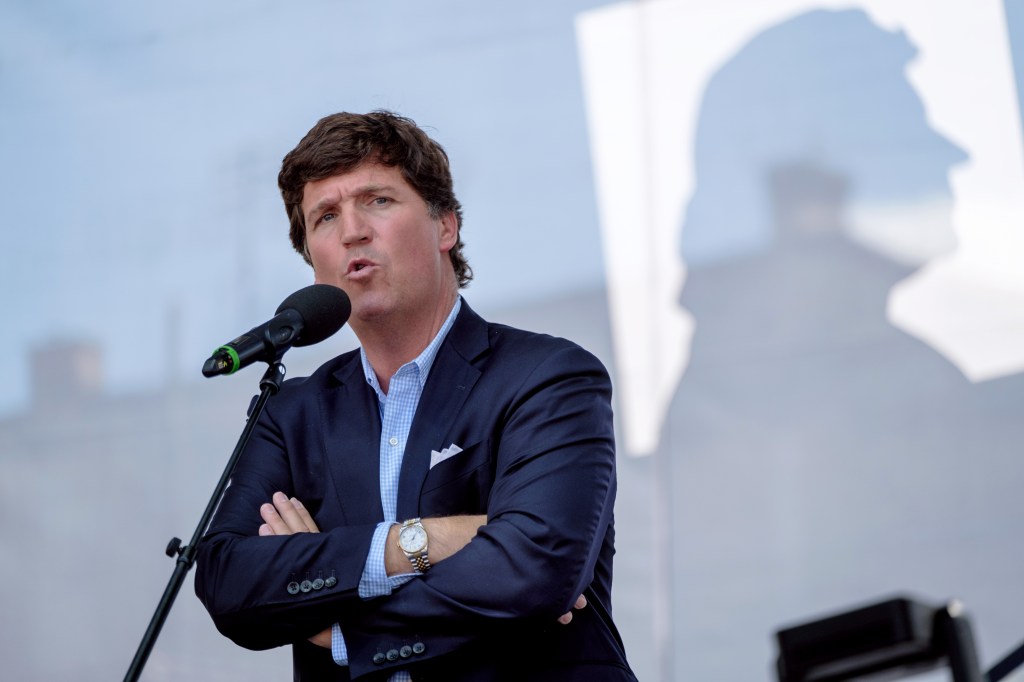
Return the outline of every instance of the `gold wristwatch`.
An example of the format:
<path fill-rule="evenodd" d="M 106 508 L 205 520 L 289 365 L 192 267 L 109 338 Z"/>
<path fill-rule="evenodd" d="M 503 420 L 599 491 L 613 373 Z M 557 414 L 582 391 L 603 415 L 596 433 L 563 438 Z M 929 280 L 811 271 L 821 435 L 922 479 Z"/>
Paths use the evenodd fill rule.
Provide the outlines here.
<path fill-rule="evenodd" d="M 398 538 L 398 545 L 410 561 L 417 572 L 424 573 L 430 569 L 431 565 L 428 559 L 428 537 L 420 518 L 405 520 L 401 525 Z"/>

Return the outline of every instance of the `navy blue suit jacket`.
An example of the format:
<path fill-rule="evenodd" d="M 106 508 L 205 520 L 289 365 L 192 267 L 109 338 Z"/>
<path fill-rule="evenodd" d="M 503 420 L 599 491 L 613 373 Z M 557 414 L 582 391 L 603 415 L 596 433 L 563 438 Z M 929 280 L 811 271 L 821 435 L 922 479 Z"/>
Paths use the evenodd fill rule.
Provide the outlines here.
<path fill-rule="evenodd" d="M 397 500 L 398 518 L 486 513 L 488 521 L 468 546 L 386 597 L 363 601 L 356 593 L 375 526 L 383 520 L 379 484 L 380 420 L 376 397 L 363 376 L 358 350 L 337 357 L 308 377 L 288 381 L 267 406 L 198 553 L 196 589 L 220 631 L 242 646 L 257 649 L 293 644 L 295 680 L 383 679 L 397 668 L 408 667 L 416 680 L 634 680 L 610 614 L 615 464 L 609 377 L 599 360 L 569 341 L 484 322 L 465 304 L 440 349 L 423 391 L 404 454 Z M 258 538 L 259 508 L 278 489 L 303 501 L 322 533 Z M 335 665 L 328 650 L 308 644 L 305 639 L 338 621 L 349 650 L 349 667 Z M 567 626 L 555 622 L 584 593 L 590 603 Z M 430 468 L 430 454 L 454 444 L 464 451 Z"/>

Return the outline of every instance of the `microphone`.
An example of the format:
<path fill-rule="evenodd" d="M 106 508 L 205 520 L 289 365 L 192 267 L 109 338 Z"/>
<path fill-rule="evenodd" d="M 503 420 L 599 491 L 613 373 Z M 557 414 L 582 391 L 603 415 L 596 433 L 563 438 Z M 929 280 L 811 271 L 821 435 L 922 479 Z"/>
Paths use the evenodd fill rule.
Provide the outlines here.
<path fill-rule="evenodd" d="M 282 302 L 272 319 L 216 349 L 203 366 L 202 373 L 207 377 L 230 374 L 257 361 L 272 362 L 278 359 L 292 346 L 307 346 L 321 342 L 335 333 L 345 324 L 351 312 L 351 303 L 345 292 L 338 287 L 324 284 L 313 284 L 293 293 Z"/>

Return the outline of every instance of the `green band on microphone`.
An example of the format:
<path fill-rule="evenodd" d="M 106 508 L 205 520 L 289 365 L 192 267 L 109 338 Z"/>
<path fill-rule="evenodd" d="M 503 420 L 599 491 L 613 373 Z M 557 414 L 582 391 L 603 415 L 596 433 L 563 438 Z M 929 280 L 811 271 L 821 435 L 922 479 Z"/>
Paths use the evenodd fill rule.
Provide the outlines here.
<path fill-rule="evenodd" d="M 232 368 L 230 372 L 228 372 L 229 375 L 234 373 L 240 369 L 240 361 L 237 353 L 235 349 L 229 346 L 222 346 L 214 352 L 224 351 L 230 356 L 232 363 Z"/>

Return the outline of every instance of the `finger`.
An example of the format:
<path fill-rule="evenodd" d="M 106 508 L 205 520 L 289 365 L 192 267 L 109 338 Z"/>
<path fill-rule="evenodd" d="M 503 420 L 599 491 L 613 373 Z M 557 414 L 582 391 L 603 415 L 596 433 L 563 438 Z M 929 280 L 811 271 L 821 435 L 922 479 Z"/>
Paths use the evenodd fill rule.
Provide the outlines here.
<path fill-rule="evenodd" d="M 574 606 L 575 609 L 581 609 L 587 607 L 587 601 L 584 595 L 581 594 L 577 599 Z"/>
<path fill-rule="evenodd" d="M 308 510 L 304 506 L 301 501 L 292 496 L 291 501 L 301 519 L 309 532 L 318 533 L 319 529 Z"/>
<path fill-rule="evenodd" d="M 561 616 L 557 619 L 559 623 L 565 625 L 571 622 L 573 616 L 571 612 L 570 612 Z"/>
<path fill-rule="evenodd" d="M 263 524 L 259 527 L 258 534 L 261 536 L 271 536 L 275 534 L 268 524 Z"/>
<path fill-rule="evenodd" d="M 299 514 L 291 500 L 284 493 L 276 492 L 271 499 L 278 514 L 287 525 L 290 533 L 303 532 L 308 532 L 309 530 L 305 522 Z"/>
<path fill-rule="evenodd" d="M 330 649 L 332 645 L 332 628 L 327 628 L 309 639 L 310 642 L 318 646 Z"/>
<path fill-rule="evenodd" d="M 273 504 L 266 503 L 260 506 L 260 516 L 271 531 L 270 535 L 288 535 L 292 533 L 286 522 L 280 516 Z"/>

